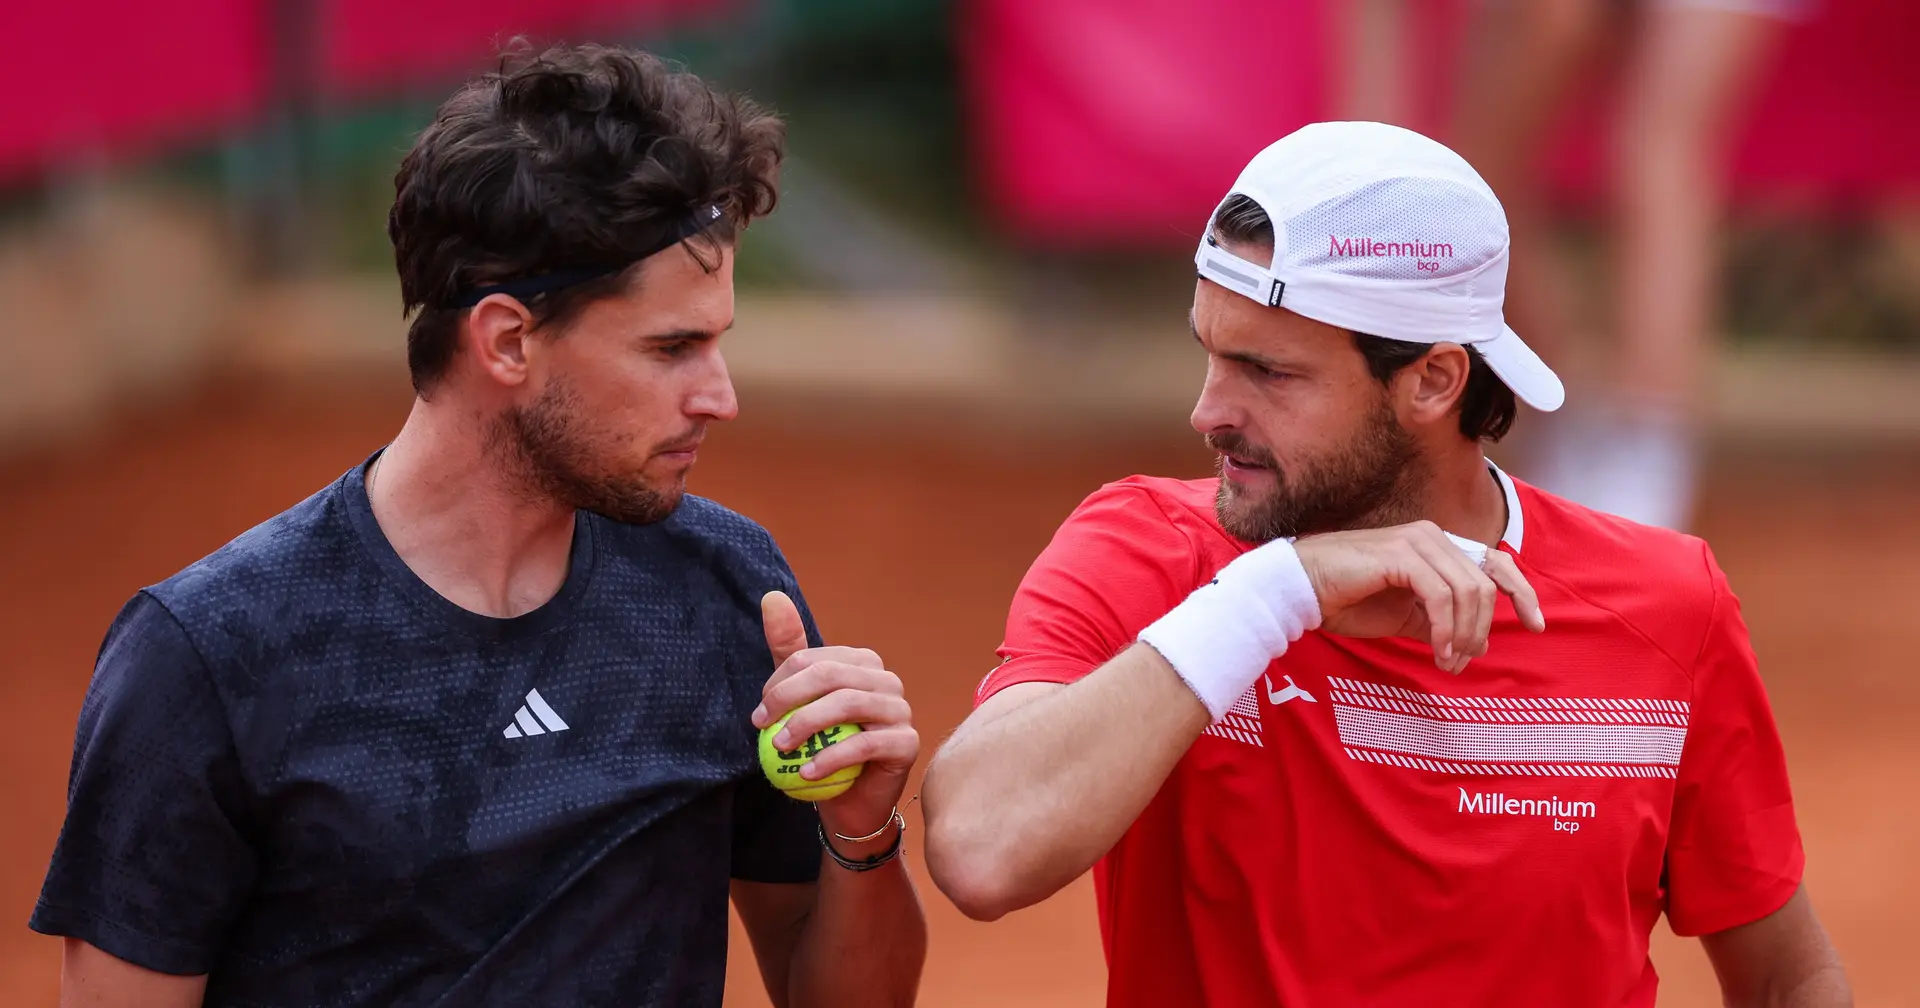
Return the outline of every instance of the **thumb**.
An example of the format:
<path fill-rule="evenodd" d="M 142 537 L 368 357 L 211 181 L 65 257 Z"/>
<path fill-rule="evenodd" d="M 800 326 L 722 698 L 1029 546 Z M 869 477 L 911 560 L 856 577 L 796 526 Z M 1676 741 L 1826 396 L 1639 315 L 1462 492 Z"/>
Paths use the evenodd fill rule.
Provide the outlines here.
<path fill-rule="evenodd" d="M 760 600 L 764 632 L 776 669 L 793 654 L 809 647 L 804 623 L 794 602 L 782 591 L 770 591 Z"/>

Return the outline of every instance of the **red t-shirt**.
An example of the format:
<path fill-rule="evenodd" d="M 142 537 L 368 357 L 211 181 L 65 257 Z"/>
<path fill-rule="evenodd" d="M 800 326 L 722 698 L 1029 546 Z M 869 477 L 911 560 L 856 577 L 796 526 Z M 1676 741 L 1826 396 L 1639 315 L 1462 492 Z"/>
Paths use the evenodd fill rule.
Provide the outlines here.
<path fill-rule="evenodd" d="M 1510 522 L 1502 543 L 1539 594 L 1548 630 L 1529 634 L 1503 599 L 1487 652 L 1457 678 L 1435 669 L 1428 646 L 1404 639 L 1360 640 L 1309 632 L 1188 750 L 1147 808 L 1094 870 L 1112 1006 L 1653 1005 L 1657 978 L 1648 954 L 1650 931 L 1664 910 L 1678 934 L 1699 935 L 1751 922 L 1780 908 L 1798 887 L 1804 862 L 1779 738 L 1734 595 L 1702 540 L 1615 519 L 1506 479 Z M 979 685 L 976 704 L 1015 682 L 1072 682 L 1106 661 L 1249 545 L 1226 534 L 1213 513 L 1215 482 L 1135 477 L 1101 488 L 1072 514 L 1027 574 L 1011 607 L 1002 664 Z"/>

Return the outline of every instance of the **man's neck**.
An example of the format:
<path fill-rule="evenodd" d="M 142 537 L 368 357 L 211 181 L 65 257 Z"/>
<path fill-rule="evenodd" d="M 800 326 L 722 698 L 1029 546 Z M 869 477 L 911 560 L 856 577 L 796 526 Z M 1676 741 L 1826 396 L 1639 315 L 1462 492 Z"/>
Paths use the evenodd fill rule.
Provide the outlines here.
<path fill-rule="evenodd" d="M 1446 532 L 1487 545 L 1497 544 L 1504 536 L 1510 520 L 1506 495 L 1477 444 L 1471 444 L 1437 457 L 1429 455 L 1426 462 L 1428 469 L 1420 491 L 1419 517 L 1432 521 Z"/>
<path fill-rule="evenodd" d="M 570 566 L 575 511 L 530 491 L 506 465 L 474 418 L 458 415 L 453 408 L 417 400 L 404 426 L 377 461 L 368 490 L 374 517 L 398 556 L 433 590 L 469 611 L 504 619 L 538 608 L 560 591 Z"/>

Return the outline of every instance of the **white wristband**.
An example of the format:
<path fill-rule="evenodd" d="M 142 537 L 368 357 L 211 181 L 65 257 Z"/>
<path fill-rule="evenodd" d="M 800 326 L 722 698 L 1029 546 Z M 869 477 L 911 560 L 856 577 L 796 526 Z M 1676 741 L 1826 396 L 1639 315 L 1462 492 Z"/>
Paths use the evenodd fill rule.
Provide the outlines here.
<path fill-rule="evenodd" d="M 1245 553 L 1222 568 L 1211 582 L 1193 591 L 1188 598 L 1140 633 L 1138 639 L 1158 650 L 1207 708 L 1213 720 L 1218 721 L 1292 641 L 1320 625 L 1321 611 L 1311 583 L 1290 541 L 1277 539 Z"/>

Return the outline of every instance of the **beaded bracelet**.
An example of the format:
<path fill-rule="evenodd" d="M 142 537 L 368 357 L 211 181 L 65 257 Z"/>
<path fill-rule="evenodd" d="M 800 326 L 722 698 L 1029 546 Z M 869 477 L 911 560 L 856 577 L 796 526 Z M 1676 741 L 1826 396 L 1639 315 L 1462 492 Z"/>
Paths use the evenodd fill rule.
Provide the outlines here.
<path fill-rule="evenodd" d="M 871 871 L 897 858 L 902 850 L 906 826 L 903 818 L 896 810 L 888 825 L 898 824 L 899 830 L 893 841 L 885 851 L 865 858 L 858 859 L 848 858 L 837 851 L 829 840 L 824 824 L 817 824 L 817 831 L 821 844 L 828 854 L 841 868 L 855 872 Z"/>

